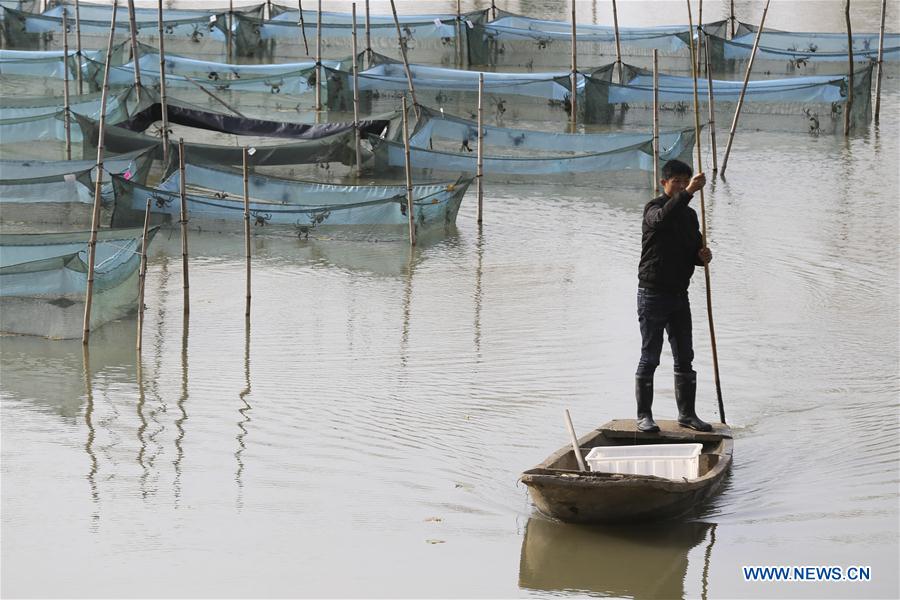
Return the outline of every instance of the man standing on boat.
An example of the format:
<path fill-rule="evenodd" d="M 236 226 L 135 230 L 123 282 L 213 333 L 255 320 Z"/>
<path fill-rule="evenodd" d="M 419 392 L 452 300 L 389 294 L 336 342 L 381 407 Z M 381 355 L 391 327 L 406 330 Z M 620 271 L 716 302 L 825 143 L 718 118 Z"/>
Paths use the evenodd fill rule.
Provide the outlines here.
<path fill-rule="evenodd" d="M 679 425 L 700 431 L 710 431 L 712 427 L 697 416 L 695 410 L 696 388 L 696 373 L 692 368 L 693 355 L 692 326 L 688 289 L 695 268 L 712 260 L 712 252 L 703 245 L 697 214 L 689 205 L 694 194 L 706 184 L 703 172 L 694 175 L 689 164 L 672 159 L 663 166 L 661 183 L 664 193 L 646 204 L 643 214 L 641 256 L 639 266 L 639 285 L 637 299 L 639 323 L 642 339 L 641 355 L 636 374 L 637 426 L 640 431 L 658 432 L 659 428 L 653 419 L 652 412 L 654 372 L 659 364 L 663 341 L 663 332 L 667 332 L 674 360 L 675 391 Z"/>

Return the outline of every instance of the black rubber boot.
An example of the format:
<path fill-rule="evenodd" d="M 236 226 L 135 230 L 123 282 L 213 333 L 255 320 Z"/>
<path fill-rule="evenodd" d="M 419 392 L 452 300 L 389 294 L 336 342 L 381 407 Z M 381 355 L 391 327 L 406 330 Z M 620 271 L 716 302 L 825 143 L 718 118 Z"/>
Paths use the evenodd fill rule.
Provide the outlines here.
<path fill-rule="evenodd" d="M 651 408 L 653 399 L 653 377 L 636 377 L 635 384 L 635 389 L 637 405 L 637 427 L 640 431 L 652 433 L 660 430 L 658 426 L 653 419 Z"/>
<path fill-rule="evenodd" d="M 686 373 L 675 373 L 675 390 L 676 402 L 678 409 L 678 423 L 682 426 L 699 431 L 706 432 L 711 431 L 713 426 L 703 421 L 697 416 L 695 411 L 696 389 L 696 372 L 691 371 Z"/>

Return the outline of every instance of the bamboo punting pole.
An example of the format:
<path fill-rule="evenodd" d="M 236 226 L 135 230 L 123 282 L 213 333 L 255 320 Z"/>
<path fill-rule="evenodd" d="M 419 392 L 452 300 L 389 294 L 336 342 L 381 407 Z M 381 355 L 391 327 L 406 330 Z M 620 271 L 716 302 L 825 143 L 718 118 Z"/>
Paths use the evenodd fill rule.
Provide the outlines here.
<path fill-rule="evenodd" d="M 876 96 L 874 114 L 874 121 L 878 124 L 880 113 L 880 106 L 881 86 L 883 71 L 884 34 L 885 30 L 886 0 L 882 0 L 881 23 L 880 27 L 879 46 L 878 58 L 877 62 L 878 72 L 876 82 Z"/>
<path fill-rule="evenodd" d="M 137 99 L 140 103 L 142 84 L 141 83 L 139 56 L 139 52 L 137 42 L 137 33 L 135 13 L 134 0 L 128 0 L 128 8 L 132 58 L 134 69 L 134 78 L 136 89 Z"/>
<path fill-rule="evenodd" d="M 361 159 L 361 134 L 359 124 L 359 92 L 358 69 L 357 42 L 356 3 L 352 3 L 352 8 L 352 67 L 353 89 L 353 101 L 355 140 L 354 142 L 356 165 L 356 174 L 358 178 L 361 174 L 362 170 Z"/>
<path fill-rule="evenodd" d="M 109 89 L 109 75 L 114 36 L 117 8 L 118 2 L 114 0 L 110 30 L 105 63 L 98 130 L 98 142 L 96 176 L 92 215 L 92 223 L 91 232 L 88 244 L 88 269 L 83 327 L 83 344 L 88 344 L 90 335 L 90 324 L 93 294 L 96 254 L 97 234 L 99 226 L 100 214 L 106 117 L 106 108 Z"/>
<path fill-rule="evenodd" d="M 165 58 L 164 41 L 163 18 L 163 0 L 157 0 L 158 4 L 158 32 L 159 38 L 160 92 L 161 113 L 162 121 L 163 159 L 164 168 L 168 164 L 169 142 L 169 124 L 167 110 L 166 79 L 165 74 Z"/>
<path fill-rule="evenodd" d="M 405 71 L 407 78 L 409 90 L 413 104 L 413 108 L 417 119 L 419 118 L 419 109 L 407 56 L 406 43 L 402 35 L 396 10 L 395 1 L 390 0 L 393 17 L 400 46 L 401 54 Z"/>
<path fill-rule="evenodd" d="M 851 125 L 851 114 L 853 101 L 854 73 L 853 51 L 850 9 L 850 0 L 845 0 L 845 16 L 847 29 L 848 45 L 848 85 L 847 100 L 844 107 L 844 135 L 849 136 Z"/>
<path fill-rule="evenodd" d="M 586 471 L 588 470 L 585 464 L 578 444 L 578 440 L 571 419 L 568 409 L 565 409 L 564 412 L 567 429 L 570 436 L 571 445 L 577 461 L 578 466 L 581 471 Z"/>
<path fill-rule="evenodd" d="M 186 74 L 182 76 L 188 81 L 210 97 L 211 98 L 241 118 L 246 118 L 243 114 L 220 98 L 208 90 L 191 77 Z"/>
<path fill-rule="evenodd" d="M 67 15 L 64 10 L 62 15 L 63 23 L 64 59 L 63 63 L 64 81 L 64 123 L 65 131 L 66 159 L 71 161 L 71 117 L 69 91 L 69 63 L 68 28 Z M 80 67 L 80 58 L 79 60 L 79 69 Z"/>
<path fill-rule="evenodd" d="M 405 172 L 407 188 L 407 211 L 409 230 L 409 239 L 411 247 L 416 245 L 416 233 L 414 215 L 414 204 L 412 183 L 408 118 L 408 109 L 405 95 L 402 99 L 402 129 L 405 153 Z"/>
<path fill-rule="evenodd" d="M 658 49 L 653 49 L 653 150 L 654 166 L 653 170 L 654 188 L 656 196 L 660 194 L 659 157 L 659 83 L 658 72 L 659 68 Z"/>
<path fill-rule="evenodd" d="M 189 313 L 189 289 L 188 234 L 187 230 L 188 224 L 187 198 L 186 189 L 185 148 L 183 138 L 179 139 L 179 176 L 180 184 L 179 188 L 180 194 L 180 220 L 182 252 L 183 288 L 184 300 L 184 312 Z"/>
<path fill-rule="evenodd" d="M 142 347 L 142 338 L 144 315 L 144 302 L 147 262 L 148 233 L 150 213 L 151 199 L 148 198 L 146 204 L 143 228 L 140 259 L 139 282 L 138 312 L 137 323 L 136 349 L 139 354 Z"/>
<path fill-rule="evenodd" d="M 571 130 L 574 134 L 577 124 L 577 39 L 576 30 L 577 26 L 576 17 L 576 9 L 575 0 L 572 0 L 571 11 L 571 61 L 570 84 L 570 107 L 571 111 L 570 116 Z"/>
<path fill-rule="evenodd" d="M 621 51 L 620 38 L 617 15 L 617 9 L 616 0 L 612 0 L 613 15 L 614 23 L 614 30 L 616 46 L 616 63 L 618 71 L 619 79 L 620 84 L 624 83 L 623 78 L 623 68 Z M 573 1 L 573 12 L 574 10 L 574 0 Z"/>
<path fill-rule="evenodd" d="M 369 0 L 365 0 L 365 27 L 366 49 L 366 66 L 368 69 L 371 65 L 372 48 L 371 43 L 370 14 Z"/>
<path fill-rule="evenodd" d="M 318 0 L 316 42 L 316 59 L 315 63 L 316 75 L 315 102 L 317 112 L 322 110 L 321 98 L 322 80 L 321 49 L 321 32 L 322 22 L 321 18 L 322 8 L 322 1 Z"/>
<path fill-rule="evenodd" d="M 79 95 L 83 94 L 83 79 L 81 62 L 82 58 L 81 30 L 80 25 L 80 7 L 79 0 L 75 0 L 74 7 L 75 12 L 76 42 L 76 52 L 78 60 L 78 67 L 76 72 L 78 93 Z"/>
<path fill-rule="evenodd" d="M 766 0 L 766 4 L 764 8 L 759 27 L 754 42 L 750 57 L 745 74 L 742 88 L 736 108 L 731 127 L 722 166 L 721 173 L 723 177 L 725 172 L 740 114 L 750 77 L 754 61 L 759 44 L 770 0 Z"/>
<path fill-rule="evenodd" d="M 484 77 L 484 73 L 479 73 L 479 78 L 477 108 L 477 125 L 478 129 L 477 142 L 478 143 L 477 152 L 476 180 L 477 182 L 477 223 L 482 225 L 483 217 L 483 145 L 484 139 L 483 116 L 483 97 Z"/>
<path fill-rule="evenodd" d="M 704 270 L 708 319 L 715 381 L 720 420 L 723 424 L 726 423 L 719 371 L 716 341 L 712 305 L 711 286 L 709 264 L 705 261 Z M 693 41 L 693 29 L 690 5 L 690 0 L 687 0 L 687 5 L 689 24 L 691 60 L 692 67 L 694 111 L 695 121 L 696 163 L 698 171 L 702 171 L 701 141 L 700 132 L 699 99 L 697 75 L 697 64 L 695 56 L 695 47 Z M 705 214 L 705 199 L 704 190 L 701 186 L 699 191 L 700 197 L 700 214 L 702 247 L 707 249 L 706 219 Z"/>
<path fill-rule="evenodd" d="M 246 265 L 246 302 L 245 317 L 249 319 L 250 315 L 251 297 L 251 259 L 250 226 L 249 193 L 249 174 L 248 157 L 249 153 L 248 148 L 244 145 L 242 154 L 243 160 L 243 178 L 244 212 L 245 247 Z"/>
<path fill-rule="evenodd" d="M 714 174 L 718 172 L 716 130 L 715 119 L 714 98 L 713 79 L 711 75 L 711 63 L 708 40 L 704 44 L 708 94 L 708 102 L 710 142 L 713 170 Z M 703 36 L 706 37 L 706 31 Z"/>
<path fill-rule="evenodd" d="M 305 55 L 308 56 L 309 54 L 308 42 L 305 29 L 305 23 L 303 13 L 302 4 L 302 0 L 298 0 L 299 20 L 299 24 L 300 28 L 305 51 Z"/>

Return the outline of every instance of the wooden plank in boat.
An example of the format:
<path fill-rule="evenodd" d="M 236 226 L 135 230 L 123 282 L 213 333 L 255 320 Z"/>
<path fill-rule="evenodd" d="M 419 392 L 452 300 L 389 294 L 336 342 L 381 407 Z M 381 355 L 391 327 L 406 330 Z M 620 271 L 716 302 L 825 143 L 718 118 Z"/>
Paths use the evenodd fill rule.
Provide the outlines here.
<path fill-rule="evenodd" d="M 657 439 L 662 438 L 684 440 L 694 440 L 699 442 L 719 440 L 732 437 L 731 430 L 727 425 L 719 423 L 713 423 L 713 432 L 699 432 L 680 426 L 675 420 L 655 420 L 660 429 L 660 433 L 651 433 L 643 432 L 637 429 L 637 421 L 633 419 L 616 419 L 603 425 L 598 429 L 605 437 L 613 439 Z"/>

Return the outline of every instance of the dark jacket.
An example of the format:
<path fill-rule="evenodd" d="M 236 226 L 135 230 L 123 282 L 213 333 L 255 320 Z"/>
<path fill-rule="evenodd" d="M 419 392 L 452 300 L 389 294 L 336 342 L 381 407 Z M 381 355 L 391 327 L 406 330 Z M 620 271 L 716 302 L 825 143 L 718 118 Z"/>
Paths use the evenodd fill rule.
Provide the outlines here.
<path fill-rule="evenodd" d="M 672 293 L 681 293 L 687 291 L 695 266 L 703 264 L 698 255 L 702 242 L 697 213 L 688 205 L 693 196 L 687 192 L 681 192 L 670 198 L 664 194 L 647 203 L 645 207 L 642 228 L 642 249 L 639 267 L 639 287 Z"/>

